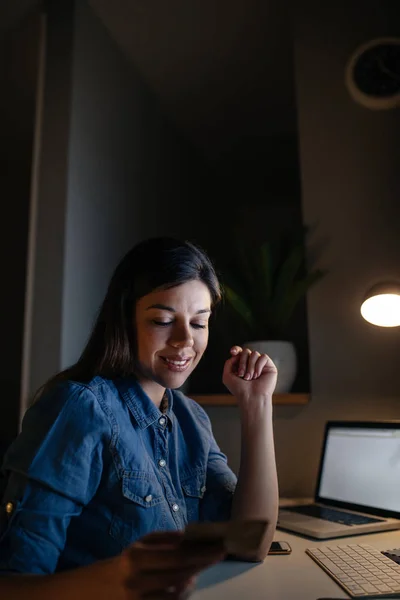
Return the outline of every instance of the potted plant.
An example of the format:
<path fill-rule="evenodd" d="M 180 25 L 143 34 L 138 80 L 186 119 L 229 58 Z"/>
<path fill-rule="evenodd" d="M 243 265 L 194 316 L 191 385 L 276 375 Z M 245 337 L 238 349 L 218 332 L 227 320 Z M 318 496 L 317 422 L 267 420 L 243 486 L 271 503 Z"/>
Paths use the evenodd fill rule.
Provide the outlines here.
<path fill-rule="evenodd" d="M 290 321 L 296 308 L 311 286 L 315 285 L 324 275 L 325 271 L 307 267 L 305 252 L 305 228 L 277 239 L 270 239 L 259 243 L 241 242 L 237 249 L 237 255 L 233 264 L 228 267 L 224 275 L 224 293 L 227 301 L 241 321 L 249 341 L 242 344 L 270 356 L 278 368 L 278 379 L 275 393 L 285 393 L 290 391 L 297 373 L 297 358 L 295 346 L 288 337 Z"/>

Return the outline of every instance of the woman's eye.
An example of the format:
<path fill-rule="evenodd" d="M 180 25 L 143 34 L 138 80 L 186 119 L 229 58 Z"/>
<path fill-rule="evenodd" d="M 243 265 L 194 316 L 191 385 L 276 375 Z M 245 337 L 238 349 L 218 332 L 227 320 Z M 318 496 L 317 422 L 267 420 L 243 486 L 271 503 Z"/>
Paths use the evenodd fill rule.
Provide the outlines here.
<path fill-rule="evenodd" d="M 172 321 L 161 321 L 153 318 L 152 322 L 154 325 L 162 327 L 166 327 L 172 324 L 174 322 Z M 206 329 L 208 325 L 197 323 L 192 323 L 191 326 L 195 329 Z"/>

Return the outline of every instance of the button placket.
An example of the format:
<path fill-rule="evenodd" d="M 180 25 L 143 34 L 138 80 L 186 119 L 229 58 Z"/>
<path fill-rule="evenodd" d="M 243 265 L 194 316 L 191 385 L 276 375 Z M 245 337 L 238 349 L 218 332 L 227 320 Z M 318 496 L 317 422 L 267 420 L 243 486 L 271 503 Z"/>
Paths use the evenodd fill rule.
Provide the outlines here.
<path fill-rule="evenodd" d="M 169 433 L 167 428 L 168 420 L 165 416 L 160 416 L 155 428 L 155 455 L 156 463 L 159 468 L 159 472 L 165 488 L 165 496 L 172 516 L 176 524 L 177 528 L 182 529 L 185 524 L 183 520 L 183 513 L 180 506 L 177 503 L 178 497 L 173 485 L 167 461 L 168 461 L 169 451 Z M 165 421 L 164 427 L 160 422 L 163 418 Z"/>

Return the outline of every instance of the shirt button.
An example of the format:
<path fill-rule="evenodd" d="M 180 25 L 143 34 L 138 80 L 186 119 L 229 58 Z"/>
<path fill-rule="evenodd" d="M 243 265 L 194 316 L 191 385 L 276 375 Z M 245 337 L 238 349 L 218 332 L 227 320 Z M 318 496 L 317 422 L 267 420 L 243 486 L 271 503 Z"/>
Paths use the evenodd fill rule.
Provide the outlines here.
<path fill-rule="evenodd" d="M 162 416 L 159 420 L 159 424 L 163 426 L 165 425 L 166 421 L 167 420 L 163 417 Z"/>
<path fill-rule="evenodd" d="M 151 502 L 153 497 L 152 497 L 151 493 L 149 496 L 148 494 L 145 498 L 145 501 L 149 503 L 150 502 Z"/>
<path fill-rule="evenodd" d="M 165 467 L 166 465 L 166 461 L 164 459 L 160 459 L 158 463 L 160 467 Z"/>
<path fill-rule="evenodd" d="M 6 513 L 10 515 L 13 511 L 14 510 L 14 506 L 13 503 L 10 502 L 6 504 L 5 509 Z"/>
<path fill-rule="evenodd" d="M 172 510 L 175 512 L 179 511 L 179 507 L 178 504 L 174 503 L 172 506 Z"/>
<path fill-rule="evenodd" d="M 206 486 L 203 486 L 201 489 L 201 493 L 204 493 L 206 490 Z"/>

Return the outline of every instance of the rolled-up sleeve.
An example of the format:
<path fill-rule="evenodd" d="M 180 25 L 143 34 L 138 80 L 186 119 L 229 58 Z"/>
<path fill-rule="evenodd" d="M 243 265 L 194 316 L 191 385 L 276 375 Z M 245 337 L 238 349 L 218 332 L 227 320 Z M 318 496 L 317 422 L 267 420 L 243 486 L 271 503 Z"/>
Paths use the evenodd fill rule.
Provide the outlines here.
<path fill-rule="evenodd" d="M 200 511 L 200 521 L 222 521 L 229 520 L 231 516 L 232 500 L 235 490 L 237 482 L 237 478 L 228 465 L 227 457 L 220 449 L 214 437 L 210 420 L 207 414 L 201 407 L 197 405 L 198 415 L 209 432 L 210 440 L 210 449 L 208 457 L 206 477 L 206 489 L 201 502 Z"/>
<path fill-rule="evenodd" d="M 22 432 L 7 452 L 3 466 L 8 482 L 1 506 L 0 553 L 0 572 L 10 572 L 43 574 L 55 572 L 60 554 L 64 548 L 70 519 L 80 514 L 84 506 L 92 499 L 99 485 L 103 468 L 103 456 L 107 436 L 109 440 L 108 424 L 92 391 L 78 384 L 66 383 L 58 387 L 50 394 L 42 398 L 27 411 L 23 424 Z"/>

